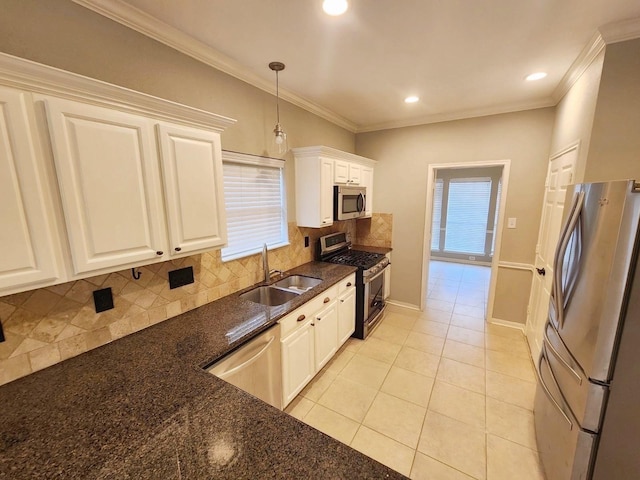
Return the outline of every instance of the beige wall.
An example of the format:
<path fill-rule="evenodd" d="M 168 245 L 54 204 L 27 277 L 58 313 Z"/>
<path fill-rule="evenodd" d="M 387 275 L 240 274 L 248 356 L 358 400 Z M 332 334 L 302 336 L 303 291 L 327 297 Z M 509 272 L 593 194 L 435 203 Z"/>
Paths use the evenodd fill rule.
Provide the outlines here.
<path fill-rule="evenodd" d="M 607 45 L 594 118 L 584 180 L 591 182 L 631 178 L 640 180 L 640 39 Z"/>
<path fill-rule="evenodd" d="M 555 123 L 551 141 L 550 155 L 553 155 L 578 142 L 580 143 L 576 168 L 576 183 L 584 181 L 587 160 L 595 111 L 603 65 L 605 52 L 602 51 L 560 101 L 556 108 Z"/>
<path fill-rule="evenodd" d="M 429 164 L 467 162 L 511 159 L 511 168 L 505 217 L 518 217 L 518 229 L 504 229 L 500 261 L 533 264 L 542 203 L 550 140 L 554 118 L 554 108 L 541 109 L 449 122 L 359 134 L 355 137 L 357 154 L 377 159 L 375 180 L 376 210 L 392 213 L 394 220 L 393 232 L 394 264 L 392 272 L 392 299 L 412 305 L 420 305 L 427 174 Z M 506 317 L 501 319 L 522 323 L 526 320 L 517 309 L 508 305 L 499 307 Z M 528 282 L 521 283 L 518 298 L 528 294 Z"/>
<path fill-rule="evenodd" d="M 3 0 L 0 17 L 0 51 L 31 60 L 236 119 L 237 123 L 222 134 L 222 148 L 252 154 L 278 156 L 269 151 L 272 131 L 275 125 L 275 97 L 88 10 L 67 0 Z M 298 107 L 281 102 L 281 122 L 287 133 L 290 148 L 313 145 L 324 145 L 353 153 L 355 138 L 354 134 Z M 288 218 L 295 221 L 295 200 L 293 156 L 288 152 L 285 167 L 288 197 Z M 286 69 L 280 77 L 281 85 L 286 88 Z M 264 68 L 268 70 L 268 62 L 278 58 L 266 58 Z"/>

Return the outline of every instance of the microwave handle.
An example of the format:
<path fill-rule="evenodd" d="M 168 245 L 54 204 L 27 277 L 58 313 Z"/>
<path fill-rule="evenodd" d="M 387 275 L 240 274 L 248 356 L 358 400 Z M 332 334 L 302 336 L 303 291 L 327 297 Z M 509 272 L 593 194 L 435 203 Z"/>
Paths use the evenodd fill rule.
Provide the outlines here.
<path fill-rule="evenodd" d="M 363 193 L 359 193 L 358 210 L 358 212 L 364 212 L 366 208 L 366 198 L 364 194 Z M 361 204 L 361 209 L 360 207 Z"/>

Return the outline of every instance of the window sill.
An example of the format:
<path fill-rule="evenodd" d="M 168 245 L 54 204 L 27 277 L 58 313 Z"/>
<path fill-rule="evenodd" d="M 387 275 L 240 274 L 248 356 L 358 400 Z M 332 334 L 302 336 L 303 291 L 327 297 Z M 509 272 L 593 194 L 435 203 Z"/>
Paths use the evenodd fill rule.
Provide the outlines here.
<path fill-rule="evenodd" d="M 225 256 L 223 254 L 221 258 L 223 263 L 254 255 L 263 253 L 262 252 L 263 247 L 258 247 L 258 248 Z M 273 245 L 268 245 L 268 251 L 270 252 L 277 249 L 291 245 L 287 240 L 286 242 L 280 243 Z"/>

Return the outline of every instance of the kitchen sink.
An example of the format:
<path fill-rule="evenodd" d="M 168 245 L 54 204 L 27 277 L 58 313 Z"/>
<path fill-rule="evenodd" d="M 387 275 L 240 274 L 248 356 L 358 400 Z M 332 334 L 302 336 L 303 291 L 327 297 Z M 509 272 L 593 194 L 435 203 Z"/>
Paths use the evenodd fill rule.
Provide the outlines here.
<path fill-rule="evenodd" d="M 269 306 L 276 306 L 281 305 L 297 297 L 300 294 L 268 286 L 261 286 L 240 295 L 239 296 L 240 298 L 256 303 Z"/>
<path fill-rule="evenodd" d="M 293 275 L 274 283 L 273 286 L 280 288 L 285 289 L 296 292 L 300 294 L 305 292 L 310 289 L 322 283 L 321 279 L 299 275 Z"/>

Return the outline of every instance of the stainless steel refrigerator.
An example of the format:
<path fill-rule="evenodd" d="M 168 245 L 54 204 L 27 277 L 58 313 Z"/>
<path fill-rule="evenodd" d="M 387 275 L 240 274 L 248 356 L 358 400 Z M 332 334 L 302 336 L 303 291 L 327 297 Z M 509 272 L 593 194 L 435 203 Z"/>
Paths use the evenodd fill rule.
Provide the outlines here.
<path fill-rule="evenodd" d="M 538 382 L 534 410 L 538 450 L 548 480 L 583 479 L 631 480 L 640 478 L 640 269 L 638 265 L 640 206 L 640 185 L 632 180 L 570 186 L 567 192 L 562 229 L 555 255 L 552 293 L 542 349 L 537 365 Z"/>

